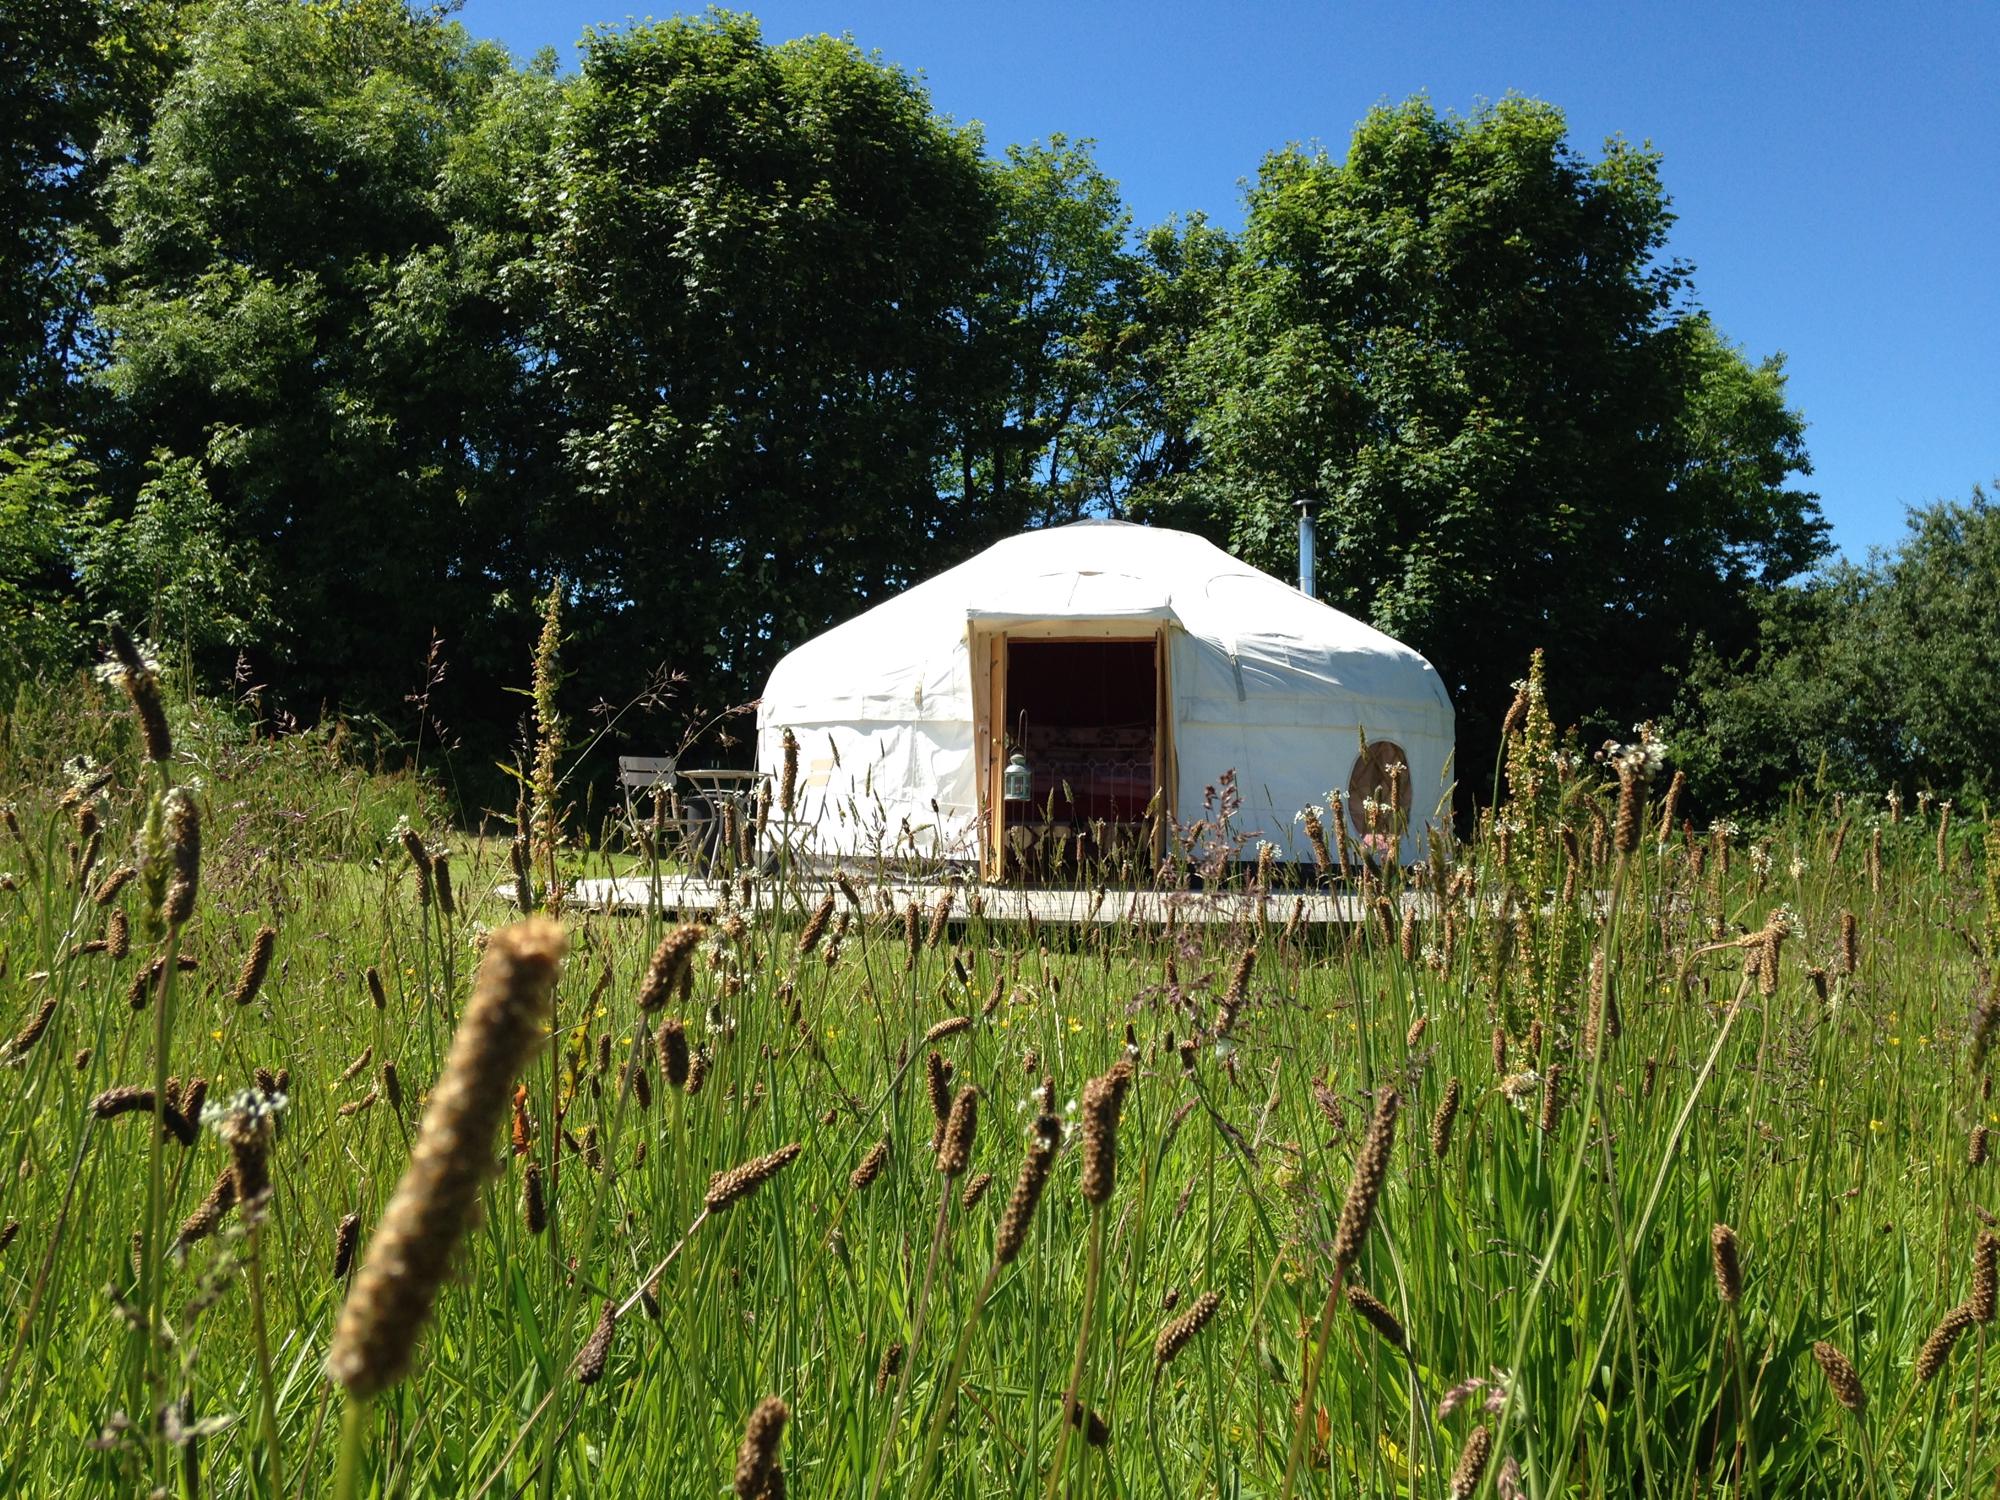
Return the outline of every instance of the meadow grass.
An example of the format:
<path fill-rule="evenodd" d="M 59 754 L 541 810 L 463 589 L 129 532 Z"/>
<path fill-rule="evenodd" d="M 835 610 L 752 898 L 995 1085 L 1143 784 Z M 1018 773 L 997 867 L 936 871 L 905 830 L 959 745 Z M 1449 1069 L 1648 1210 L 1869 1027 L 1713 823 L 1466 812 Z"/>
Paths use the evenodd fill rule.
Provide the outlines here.
<path fill-rule="evenodd" d="M 82 794 L 44 761 L 15 756 L 1 851 L 0 1239 L 0 1489 L 22 1495 L 331 1493 L 418 1495 L 1269 1495 L 1992 1494 L 2000 1476 L 1977 1275 L 1996 1168 L 1972 1165 L 1978 1126 L 2000 1127 L 1975 1030 L 1993 1005 L 1994 843 L 1986 825 L 1924 805 L 1801 803 L 1757 829 L 1676 825 L 1652 794 L 1621 841 L 1616 784 L 1528 721 L 1479 833 L 1430 869 L 1372 871 L 1355 886 L 1373 916 L 1347 929 L 1289 931 L 1292 888 L 1321 874 L 1277 867 L 1262 920 L 1204 924 L 1205 891 L 1184 890 L 1181 921 L 1066 929 L 994 924 L 937 869 L 896 872 L 925 890 L 917 921 L 867 867 L 806 944 L 821 886 L 782 872 L 749 876 L 677 973 L 646 990 L 669 920 L 549 907 L 568 937 L 550 1028 L 492 1140 L 455 1143 L 481 1199 L 403 1379 L 361 1403 L 325 1373 L 335 1324 L 411 1154 L 492 931 L 516 919 L 506 845 L 417 822 L 424 856 L 451 850 L 451 909 L 376 815 L 285 817 L 248 758 L 142 763 L 131 737 L 96 727 Z M 270 1193 L 177 1245 L 232 1161 L 226 1120 L 174 1139 L 148 1105 L 101 1118 L 91 1101 L 120 1085 L 239 1101 L 260 1075 L 285 1097 L 267 1153 Z M 140 851 L 164 786 L 197 780 L 206 852 L 190 920 L 160 928 L 146 872 L 99 904 L 106 875 Z M 1390 1089 L 1399 1103 L 1365 1223 L 1353 1228 L 1357 1158 Z M 262 926 L 278 935 L 254 999 L 233 1001 Z M 170 948 L 195 964 L 150 991 L 134 979 Z M 677 1087 L 665 1021 L 679 1021 L 694 1075 Z M 632 864 L 558 853 L 563 878 Z M 722 1175 L 797 1144 L 750 1187 Z M 1852 1364 L 1851 1389 L 1829 1380 L 1821 1342 Z M 132 935 L 123 957 L 101 948 L 117 911 Z M 1212 859 L 1208 889 L 1259 878 Z M 1018 1183 L 1047 1176 L 1024 1221 Z"/>

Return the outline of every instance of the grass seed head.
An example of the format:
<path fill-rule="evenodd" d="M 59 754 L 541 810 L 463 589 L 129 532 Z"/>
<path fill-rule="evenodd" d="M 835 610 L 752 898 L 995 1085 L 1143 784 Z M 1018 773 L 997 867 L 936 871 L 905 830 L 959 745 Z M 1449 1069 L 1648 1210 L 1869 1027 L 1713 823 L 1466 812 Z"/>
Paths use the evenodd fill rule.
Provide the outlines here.
<path fill-rule="evenodd" d="M 1399 1350 L 1407 1349 L 1407 1337 L 1403 1326 L 1390 1309 L 1363 1286 L 1349 1283 L 1344 1292 L 1350 1307 L 1372 1327 L 1384 1341 Z"/>
<path fill-rule="evenodd" d="M 345 1280 L 351 1270 L 354 1253 L 359 1241 L 360 1219 L 358 1213 L 350 1212 L 339 1221 L 335 1236 L 332 1270 L 332 1278 L 337 1282 Z"/>
<path fill-rule="evenodd" d="M 989 1172 L 981 1172 L 970 1178 L 961 1195 L 961 1209 L 970 1210 L 981 1200 L 989 1188 L 993 1179 L 993 1174 Z"/>
<path fill-rule="evenodd" d="M 419 906 L 427 907 L 433 902 L 434 865 L 433 861 L 420 836 L 411 829 L 405 828 L 400 835 L 400 840 L 415 873 Z"/>
<path fill-rule="evenodd" d="M 46 1031 L 56 1011 L 58 1002 L 56 994 L 51 993 L 45 997 L 36 1011 L 9 1042 L 4 1050 L 5 1056 L 11 1059 L 21 1058 L 38 1043 Z"/>
<path fill-rule="evenodd" d="M 1304 826 L 1317 870 L 1323 874 L 1331 868 L 1333 861 L 1326 839 L 1323 825 L 1317 808 L 1309 805 L 1302 814 Z"/>
<path fill-rule="evenodd" d="M 887 1163 L 890 1147 L 886 1137 L 870 1148 L 850 1175 L 850 1190 L 857 1193 L 863 1191 L 877 1180 Z"/>
<path fill-rule="evenodd" d="M 689 1082 L 691 1054 L 683 1021 L 675 1017 L 669 1017 L 661 1022 L 654 1039 L 662 1077 L 671 1089 L 686 1091 Z"/>
<path fill-rule="evenodd" d="M 1853 1364 L 1840 1349 L 1825 1340 L 1813 1344 L 1813 1357 L 1825 1376 L 1837 1402 L 1851 1413 L 1858 1416 L 1864 1413 L 1867 1405 L 1865 1389 Z"/>
<path fill-rule="evenodd" d="M 176 787 L 168 792 L 164 806 L 170 865 L 162 911 L 163 919 L 171 926 L 182 926 L 191 918 L 199 885 L 201 854 L 201 832 L 199 812 L 191 795 L 184 788 Z"/>
<path fill-rule="evenodd" d="M 512 841 L 510 847 L 510 861 L 515 881 L 515 902 L 524 915 L 532 910 L 535 904 L 532 871 L 532 853 L 530 843 L 527 837 L 518 834 Z"/>
<path fill-rule="evenodd" d="M 1539 1127 L 1544 1134 L 1553 1134 L 1559 1123 L 1561 1104 L 1561 1085 L 1564 1066 L 1559 1062 L 1552 1062 L 1545 1075 L 1541 1099 Z"/>
<path fill-rule="evenodd" d="M 253 1088 L 239 1093 L 225 1105 L 219 1106 L 214 1118 L 214 1128 L 229 1150 L 237 1200 L 247 1208 L 260 1202 L 271 1190 L 269 1151 L 276 1132 L 276 1115 L 285 1105 L 283 1091 L 264 1092 Z"/>
<path fill-rule="evenodd" d="M 1622 1025 L 1615 999 L 1609 994 L 1604 953 L 1600 951 L 1593 955 L 1589 978 L 1588 1003 L 1583 1048 L 1585 1056 L 1597 1056 L 1604 1041 L 1617 1039 L 1622 1033 Z"/>
<path fill-rule="evenodd" d="M 1471 1500 L 1478 1491 L 1490 1458 L 1492 1442 L 1489 1429 L 1483 1424 L 1475 1427 L 1468 1436 L 1462 1449 L 1459 1461 L 1450 1479 L 1448 1492 L 1452 1500 Z"/>
<path fill-rule="evenodd" d="M 232 1167 L 225 1165 L 219 1172 L 209 1192 L 198 1206 L 183 1220 L 176 1237 L 176 1248 L 182 1250 L 214 1233 L 223 1218 L 237 1202 L 236 1180 Z"/>
<path fill-rule="evenodd" d="M 1615 819 L 1615 848 L 1622 854 L 1630 854 L 1637 849 L 1641 834 L 1641 814 L 1645 788 L 1644 778 L 1622 760 L 1618 767 L 1619 794 Z"/>
<path fill-rule="evenodd" d="M 1679 806 L 1685 792 L 1687 781 L 1685 770 L 1676 769 L 1671 780 L 1663 803 L 1657 841 L 1664 845 L 1672 834 L 1677 818 Z"/>
<path fill-rule="evenodd" d="M 1082 1430 L 1087 1446 L 1100 1449 L 1107 1447 L 1110 1440 L 1110 1427 L 1100 1413 L 1076 1401 L 1069 1406 L 1069 1424 Z"/>
<path fill-rule="evenodd" d="M 1185 1347 L 1204 1329 L 1220 1306 L 1221 1295 L 1210 1290 L 1197 1299 L 1184 1314 L 1165 1325 L 1157 1336 L 1154 1351 L 1154 1364 L 1156 1372 L 1172 1362 Z"/>
<path fill-rule="evenodd" d="M 1976 1072 L 1982 1069 L 1995 1038 L 2000 1032 L 2000 978 L 1995 978 L 1988 986 L 1985 996 L 1975 1008 L 1970 1030 L 1970 1066 Z"/>
<path fill-rule="evenodd" d="M 1256 948 L 1252 945 L 1244 948 L 1238 955 L 1222 1000 L 1222 1006 L 1227 1011 L 1232 1012 L 1240 1008 L 1246 998 L 1249 982 L 1256 958 Z"/>
<path fill-rule="evenodd" d="M 95 905 L 102 907 L 110 905 L 137 875 L 137 869 L 130 865 L 121 865 L 109 872 L 93 893 L 92 900 Z"/>
<path fill-rule="evenodd" d="M 781 815 L 787 820 L 792 819 L 795 813 L 799 762 L 799 744 L 792 730 L 788 726 L 783 732 L 781 773 L 778 802 Z"/>
<path fill-rule="evenodd" d="M 430 1093 L 407 1168 L 393 1193 L 337 1321 L 328 1368 L 355 1398 L 368 1398 L 403 1377 L 452 1257 L 471 1222 L 492 1163 L 491 1143 L 505 1117 L 515 1075 L 544 1041 L 555 980 L 566 943 L 559 925 L 534 917 L 493 933 L 437 1084 Z"/>
<path fill-rule="evenodd" d="M 705 1198 L 706 1209 L 711 1213 L 720 1213 L 757 1190 L 799 1155 L 802 1149 L 800 1144 L 792 1143 L 768 1154 L 756 1158 L 735 1168 L 713 1174 Z"/>
<path fill-rule="evenodd" d="M 524 1167 L 522 1203 L 524 1224 L 531 1235 L 541 1235 L 548 1227 L 547 1207 L 540 1163 L 531 1159 Z"/>
<path fill-rule="evenodd" d="M 878 1398 L 886 1394 L 890 1384 L 895 1380 L 900 1370 L 905 1350 L 902 1342 L 891 1342 L 884 1351 L 878 1366 L 874 1389 Z"/>
<path fill-rule="evenodd" d="M 637 1001 L 639 1010 L 649 1013 L 660 1010 L 676 992 L 685 993 L 692 981 L 694 957 L 706 930 L 701 923 L 685 923 L 666 934 L 656 949 L 643 980 Z"/>
<path fill-rule="evenodd" d="M 1950 1310 L 1933 1330 L 1920 1349 L 1914 1365 L 1914 1375 L 1919 1382 L 1928 1383 L 1939 1373 L 1960 1337 L 1974 1322 L 1973 1313 L 1967 1305 L 1961 1305 Z"/>
<path fill-rule="evenodd" d="M 797 943 L 796 952 L 801 957 L 809 955 L 817 948 L 832 919 L 835 907 L 835 899 L 830 890 L 816 906 L 801 933 Z"/>
<path fill-rule="evenodd" d="M 195 1139 L 195 1128 L 170 1101 L 157 1100 L 154 1090 L 145 1086 L 113 1086 L 102 1091 L 91 1100 L 89 1108 L 98 1119 L 107 1120 L 132 1112 L 157 1113 L 163 1128 L 171 1134 L 185 1146 L 193 1146 Z"/>
<path fill-rule="evenodd" d="M 150 762 L 163 763 L 172 759 L 172 742 L 155 668 L 119 622 L 113 621 L 108 625 L 112 658 L 111 671 L 130 701 L 140 725 L 145 755 Z"/>
<path fill-rule="evenodd" d="M 625 1084 L 629 1089 L 641 1111 L 650 1111 L 652 1099 L 652 1089 L 651 1074 L 642 1057 L 635 1057 L 628 1061 L 623 1071 Z"/>
<path fill-rule="evenodd" d="M 1122 1074 L 1118 1067 L 1086 1084 L 1081 1099 L 1082 1159 L 1082 1190 L 1085 1201 L 1095 1207 L 1108 1202 L 1115 1188 L 1117 1140 L 1123 1096 L 1129 1075 L 1129 1064 L 1120 1064 L 1125 1070 Z"/>
<path fill-rule="evenodd" d="M 1742 1281 L 1736 1232 L 1727 1224 L 1717 1223 L 1712 1227 L 1711 1238 L 1712 1265 L 1718 1296 L 1723 1303 L 1733 1306 L 1741 1301 Z"/>
<path fill-rule="evenodd" d="M 926 1086 L 929 1103 L 935 1120 L 940 1126 L 949 1117 L 952 1099 L 946 1062 L 938 1051 L 932 1049 L 926 1058 Z"/>
<path fill-rule="evenodd" d="M 980 1091 L 976 1086 L 968 1085 L 957 1093 L 953 1100 L 948 1118 L 944 1126 L 937 1155 L 938 1171 L 948 1178 L 955 1178 L 964 1172 L 969 1163 L 977 1128 L 977 1113 Z"/>
<path fill-rule="evenodd" d="M 1007 1265 L 1017 1258 L 1024 1244 L 1063 1137 L 1062 1121 L 1053 1114 L 1044 1113 L 1035 1122 L 1034 1135 L 1009 1199 L 996 1239 L 995 1260 L 998 1265 Z"/>
<path fill-rule="evenodd" d="M 237 1006 L 247 1005 L 255 999 L 267 975 L 275 946 L 276 930 L 266 924 L 258 929 L 242 967 L 230 999 Z"/>
<path fill-rule="evenodd" d="M 1394 1143 L 1396 1117 L 1400 1101 L 1395 1089 L 1381 1089 L 1341 1210 L 1335 1235 L 1334 1256 L 1337 1268 L 1344 1270 L 1355 1262 L 1368 1235 L 1386 1178 Z"/>
<path fill-rule="evenodd" d="M 738 1500 L 761 1500 L 767 1493 L 770 1480 L 777 1467 L 777 1456 L 784 1429 L 790 1415 L 789 1408 L 781 1399 L 771 1396 L 763 1399 L 748 1419 L 740 1448 L 734 1479 L 734 1492 Z"/>
<path fill-rule="evenodd" d="M 1994 1322 L 1996 1309 L 1996 1259 L 2000 1259 L 2000 1235 L 1990 1230 L 1982 1230 L 1975 1243 L 1972 1281 L 1967 1306 L 1976 1322 L 1986 1324 Z"/>
<path fill-rule="evenodd" d="M 1442 1098 L 1433 1116 L 1430 1129 L 1430 1146 L 1434 1158 L 1442 1158 L 1448 1150 L 1455 1121 L 1462 1100 L 1462 1087 L 1458 1078 L 1452 1078 L 1447 1084 Z"/>
<path fill-rule="evenodd" d="M 598 1320 L 592 1332 L 580 1351 L 575 1364 L 575 1379 L 580 1386 L 589 1387 L 599 1382 L 604 1375 L 615 1336 L 618 1317 L 618 1305 L 616 1299 L 607 1299 L 604 1303 Z"/>

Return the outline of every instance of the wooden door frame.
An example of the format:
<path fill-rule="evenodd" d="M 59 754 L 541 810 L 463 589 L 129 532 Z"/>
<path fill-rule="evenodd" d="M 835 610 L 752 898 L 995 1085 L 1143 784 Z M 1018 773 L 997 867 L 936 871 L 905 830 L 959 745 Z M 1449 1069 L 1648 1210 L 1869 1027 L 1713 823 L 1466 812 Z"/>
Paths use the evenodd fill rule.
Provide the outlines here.
<path fill-rule="evenodd" d="M 1004 876 L 1006 727 L 1008 641 L 1015 639 L 1061 644 L 1151 640 L 1154 645 L 1156 712 L 1153 778 L 1161 815 L 1154 832 L 1156 862 L 1163 842 L 1165 820 L 1176 806 L 1177 761 L 1173 733 L 1171 653 L 1171 621 L 1146 622 L 1148 629 L 1123 628 L 1127 622 L 1047 621 L 984 624 L 975 617 L 968 626 L 968 656 L 973 679 L 975 782 L 979 794 L 980 866 L 984 879 L 999 880 Z M 1099 622 L 1097 630 L 1078 629 Z"/>

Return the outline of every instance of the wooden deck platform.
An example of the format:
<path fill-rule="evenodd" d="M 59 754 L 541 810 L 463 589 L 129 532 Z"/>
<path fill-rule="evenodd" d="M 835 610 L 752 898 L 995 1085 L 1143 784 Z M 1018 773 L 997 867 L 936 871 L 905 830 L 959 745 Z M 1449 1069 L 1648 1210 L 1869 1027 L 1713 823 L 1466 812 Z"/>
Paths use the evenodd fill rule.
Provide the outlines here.
<path fill-rule="evenodd" d="M 985 920 L 1063 926 L 1114 925 L 1124 922 L 1164 923 L 1170 913 L 1182 924 L 1225 925 L 1256 917 L 1259 898 L 1240 892 L 1105 891 L 1058 888 L 1023 888 L 966 884 L 957 891 L 953 917 L 963 921 L 976 900 Z M 565 904 L 598 911 L 644 913 L 655 908 L 682 919 L 708 914 L 736 901 L 726 882 L 696 877 L 662 876 L 655 890 L 648 876 L 584 879 L 565 891 Z M 1290 921 L 1295 902 L 1303 898 L 1302 922 L 1318 926 L 1359 922 L 1364 915 L 1362 899 L 1350 893 L 1276 891 L 1263 901 L 1264 911 L 1274 924 Z M 943 888 L 934 882 L 860 886 L 861 897 L 875 910 L 884 892 L 898 911 L 914 902 L 927 910 Z M 787 903 L 807 908 L 838 887 L 831 880 L 795 878 L 786 889 Z M 752 909 L 771 898 L 768 892 L 753 892 Z"/>

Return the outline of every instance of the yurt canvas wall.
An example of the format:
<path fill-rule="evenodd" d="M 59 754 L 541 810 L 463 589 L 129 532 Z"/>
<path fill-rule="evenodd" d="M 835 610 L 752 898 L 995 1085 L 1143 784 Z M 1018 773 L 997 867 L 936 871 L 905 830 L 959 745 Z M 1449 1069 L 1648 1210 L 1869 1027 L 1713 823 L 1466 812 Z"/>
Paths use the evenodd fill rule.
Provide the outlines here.
<path fill-rule="evenodd" d="M 1309 803 L 1327 807 L 1331 791 L 1382 794 L 1388 764 L 1403 765 L 1400 857 L 1419 857 L 1426 822 L 1448 794 L 1453 714 L 1438 676 L 1416 652 L 1185 533 L 1096 521 L 1014 537 L 803 645 L 775 668 L 758 711 L 758 769 L 780 775 L 786 728 L 800 743 L 800 811 L 812 853 L 838 857 L 909 853 L 993 864 L 1008 816 L 999 789 L 1010 750 L 1044 756 L 1042 792 L 1050 785 L 1049 755 L 1066 765 L 1112 765 L 1101 793 L 1072 792 L 1078 822 L 1094 807 L 1124 815 L 1140 776 L 1149 777 L 1184 828 L 1208 816 L 1203 793 L 1234 769 L 1242 803 L 1233 827 L 1249 837 L 1245 858 L 1267 839 L 1288 859 L 1309 858 L 1297 817 Z M 1087 718 L 1088 687 L 1064 679 L 1115 670 L 1125 676 L 1151 669 L 1152 724 L 1136 722 L 1148 685 L 1106 678 L 1100 697 L 1121 723 L 1027 724 L 1008 710 L 1031 698 L 1055 718 Z M 1038 688 L 1021 675 L 1026 663 L 1046 679 Z M 1367 818 L 1356 804 L 1349 808 L 1357 834 Z M 1363 734 L 1374 748 L 1359 764 Z M 1093 761 L 1092 739 L 1108 741 Z"/>

